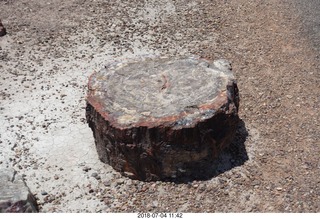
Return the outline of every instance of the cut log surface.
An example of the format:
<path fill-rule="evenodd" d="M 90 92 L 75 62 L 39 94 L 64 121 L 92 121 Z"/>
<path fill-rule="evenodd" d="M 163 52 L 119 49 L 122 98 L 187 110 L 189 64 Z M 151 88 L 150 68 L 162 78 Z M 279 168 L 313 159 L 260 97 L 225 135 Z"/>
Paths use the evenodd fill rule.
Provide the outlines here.
<path fill-rule="evenodd" d="M 139 60 L 115 63 L 110 64 L 102 70 L 91 75 L 88 86 L 87 106 L 86 113 L 87 120 L 93 132 L 99 157 L 102 161 L 109 164 L 118 171 L 134 179 L 150 181 L 157 180 L 177 179 L 182 177 L 201 178 L 205 176 L 213 160 L 218 156 L 222 149 L 229 145 L 235 133 L 239 119 L 238 114 L 239 98 L 237 86 L 229 63 L 225 60 L 209 61 L 195 57 L 182 57 L 178 58 L 144 58 Z"/>

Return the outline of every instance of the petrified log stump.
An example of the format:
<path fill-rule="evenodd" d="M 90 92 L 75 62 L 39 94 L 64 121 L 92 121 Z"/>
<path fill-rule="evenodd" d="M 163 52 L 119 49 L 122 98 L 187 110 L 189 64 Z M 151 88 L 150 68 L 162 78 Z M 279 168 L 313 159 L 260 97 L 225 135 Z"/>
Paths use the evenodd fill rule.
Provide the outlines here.
<path fill-rule="evenodd" d="M 88 86 L 86 117 L 94 135 L 97 150 L 101 161 L 109 164 L 116 170 L 131 178 L 148 181 L 157 180 L 177 179 L 181 177 L 191 177 L 202 178 L 214 159 L 218 156 L 220 151 L 229 145 L 234 136 L 239 119 L 238 114 L 239 98 L 237 86 L 229 63 L 223 59 L 212 62 L 195 57 L 185 58 L 161 58 L 157 59 L 145 58 L 143 60 L 111 64 L 104 69 L 91 75 Z"/>

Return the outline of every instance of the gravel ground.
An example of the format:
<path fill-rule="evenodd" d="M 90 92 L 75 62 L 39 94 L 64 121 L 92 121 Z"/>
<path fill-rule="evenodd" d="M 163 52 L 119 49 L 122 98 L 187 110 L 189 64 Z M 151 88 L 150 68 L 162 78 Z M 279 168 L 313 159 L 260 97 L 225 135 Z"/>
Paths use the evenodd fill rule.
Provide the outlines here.
<path fill-rule="evenodd" d="M 106 1 L 66 0 L 1 0 L 0 5 L 0 18 L 7 30 L 7 35 L 0 38 L 0 168 L 12 167 L 22 175 L 38 200 L 41 212 L 254 212 L 320 212 L 319 113 L 319 51 L 305 34 L 304 24 L 300 11 L 295 8 L 293 1 L 233 0 L 228 1 L 202 0 L 191 1 L 155 0 Z M 237 78 L 241 97 L 240 114 L 242 121 L 231 149 L 225 151 L 219 159 L 212 179 L 187 183 L 154 182 L 148 183 L 131 180 L 121 176 L 111 168 L 98 160 L 91 131 L 85 121 L 85 99 L 88 76 L 114 59 L 122 59 L 145 55 L 185 55 L 196 54 L 206 58 L 225 58 L 231 61 Z"/>

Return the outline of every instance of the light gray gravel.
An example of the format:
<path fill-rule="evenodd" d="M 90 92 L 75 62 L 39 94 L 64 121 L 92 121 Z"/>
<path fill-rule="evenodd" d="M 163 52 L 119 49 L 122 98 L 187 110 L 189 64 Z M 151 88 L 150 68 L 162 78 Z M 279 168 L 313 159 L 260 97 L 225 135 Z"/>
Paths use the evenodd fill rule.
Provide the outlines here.
<path fill-rule="evenodd" d="M 240 0 L 222 1 L 198 0 L 194 1 L 152 0 L 109 1 L 61 0 L 5 0 L 0 2 L 0 18 L 7 31 L 7 35 L 0 38 L 0 168 L 12 167 L 25 178 L 28 185 L 38 199 L 42 212 L 245 212 L 319 212 L 319 170 L 320 166 L 319 159 L 319 63 L 315 61 L 316 53 L 307 38 L 300 34 L 301 15 L 292 6 L 292 1 L 252 1 Z M 100 162 L 96 153 L 93 136 L 85 121 L 85 106 L 86 84 L 90 74 L 101 69 L 110 61 L 145 55 L 185 55 L 196 54 L 211 59 L 226 58 L 232 62 L 241 95 L 240 116 L 243 120 L 231 149 L 225 152 L 217 163 L 216 176 L 209 180 L 178 184 L 170 182 L 140 182 L 123 177 L 107 165 Z"/>

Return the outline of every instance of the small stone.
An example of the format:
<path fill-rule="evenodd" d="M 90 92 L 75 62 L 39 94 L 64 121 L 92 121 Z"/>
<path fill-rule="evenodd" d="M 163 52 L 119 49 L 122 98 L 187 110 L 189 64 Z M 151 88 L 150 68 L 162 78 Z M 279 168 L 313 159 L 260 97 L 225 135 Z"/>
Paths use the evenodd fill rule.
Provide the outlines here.
<path fill-rule="evenodd" d="M 3 25 L 0 19 L 0 37 L 6 35 L 6 29 Z"/>
<path fill-rule="evenodd" d="M 112 202 L 107 198 L 104 198 L 103 201 L 106 205 L 108 205 Z"/>
<path fill-rule="evenodd" d="M 158 207 L 158 201 L 154 201 L 152 202 L 153 206 L 154 207 Z"/>
<path fill-rule="evenodd" d="M 98 173 L 95 172 L 91 174 L 91 176 L 98 180 L 102 179 L 101 178 L 98 174 Z"/>
<path fill-rule="evenodd" d="M 54 175 L 54 179 L 57 180 L 59 179 L 59 176 L 58 175 Z"/>
<path fill-rule="evenodd" d="M 198 190 L 202 192 L 206 189 L 206 185 L 204 184 L 200 184 L 198 189 L 200 189 Z"/>
<path fill-rule="evenodd" d="M 87 172 L 92 169 L 88 167 L 84 167 L 83 170 L 83 171 Z"/>
<path fill-rule="evenodd" d="M 131 184 L 132 186 L 132 180 L 130 179 L 128 179 L 126 183 L 126 185 L 130 186 Z"/>
<path fill-rule="evenodd" d="M 124 174 L 123 172 L 124 176 L 131 178 L 135 177 L 134 176 L 134 174 L 130 172 L 124 172 Z"/>
<path fill-rule="evenodd" d="M 124 184 L 125 180 L 121 178 L 117 180 L 117 185 L 119 185 Z"/>
<path fill-rule="evenodd" d="M 283 188 L 281 187 L 277 187 L 276 190 L 278 191 L 282 191 Z"/>
<path fill-rule="evenodd" d="M 254 186 L 260 185 L 260 182 L 258 180 L 254 180 L 252 183 L 253 187 Z"/>
<path fill-rule="evenodd" d="M 109 181 L 104 181 L 103 184 L 108 187 L 109 186 L 111 185 L 111 182 Z"/>
<path fill-rule="evenodd" d="M 45 195 L 44 196 L 49 194 L 45 191 L 41 191 L 41 195 Z"/>

